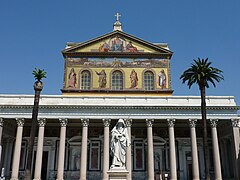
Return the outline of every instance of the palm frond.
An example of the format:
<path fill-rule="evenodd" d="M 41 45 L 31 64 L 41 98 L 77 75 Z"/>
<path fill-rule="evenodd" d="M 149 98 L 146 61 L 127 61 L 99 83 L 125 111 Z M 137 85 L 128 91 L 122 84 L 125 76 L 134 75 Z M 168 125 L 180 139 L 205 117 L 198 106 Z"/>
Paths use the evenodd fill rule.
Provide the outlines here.
<path fill-rule="evenodd" d="M 204 59 L 200 59 L 199 56 L 197 60 L 194 59 L 193 62 L 189 68 L 183 72 L 183 73 L 180 77 L 181 80 L 182 78 L 182 83 L 186 83 L 186 81 L 188 86 L 190 89 L 193 84 L 197 84 L 200 86 L 198 87 L 203 86 L 207 88 L 209 88 L 209 83 L 211 83 L 215 88 L 216 84 L 215 82 L 219 82 L 222 80 L 224 80 L 224 77 L 221 70 L 218 69 L 211 66 L 212 62 L 208 61 L 208 58 Z"/>
<path fill-rule="evenodd" d="M 35 68 L 32 73 L 34 76 L 35 80 L 40 81 L 44 78 L 46 78 L 46 74 L 48 74 L 43 70 L 45 69 L 40 70 L 42 69 Z"/>

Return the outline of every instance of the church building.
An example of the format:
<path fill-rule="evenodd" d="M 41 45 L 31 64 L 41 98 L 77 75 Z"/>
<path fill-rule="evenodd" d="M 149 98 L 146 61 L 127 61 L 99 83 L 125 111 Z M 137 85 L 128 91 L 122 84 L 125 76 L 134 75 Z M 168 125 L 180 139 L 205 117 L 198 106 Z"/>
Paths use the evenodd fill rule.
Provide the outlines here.
<path fill-rule="evenodd" d="M 151 43 L 124 32 L 117 12 L 117 19 L 113 26 L 113 31 L 85 42 L 75 42 L 67 43 L 65 48 L 62 52 L 64 68 L 62 95 L 41 95 L 39 104 L 38 125 L 38 132 L 35 140 L 33 158 L 32 179 L 37 180 L 103 180 L 108 180 L 110 168 L 112 161 L 110 142 L 111 142 L 111 132 L 120 118 L 124 121 L 129 137 L 130 145 L 126 149 L 126 180 L 146 180 L 179 179 L 184 180 L 205 179 L 201 115 L 201 96 L 174 96 L 171 84 L 171 60 L 173 52 L 166 43 Z M 233 96 L 206 96 L 207 110 L 210 174 L 212 179 L 240 179 L 240 117 L 238 113 L 239 108 Z M 14 95 L 0 94 L 0 168 L 4 168 L 3 176 L 11 180 L 23 179 L 28 154 L 27 148 L 30 132 L 34 95 Z"/>

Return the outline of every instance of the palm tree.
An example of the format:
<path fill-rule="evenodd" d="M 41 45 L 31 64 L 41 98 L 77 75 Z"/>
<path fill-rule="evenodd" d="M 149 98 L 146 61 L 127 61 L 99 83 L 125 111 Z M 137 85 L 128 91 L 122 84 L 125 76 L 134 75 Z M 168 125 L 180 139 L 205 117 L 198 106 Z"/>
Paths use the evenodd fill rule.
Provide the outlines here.
<path fill-rule="evenodd" d="M 30 180 L 31 178 L 32 157 L 33 151 L 34 141 L 36 134 L 37 124 L 37 120 L 39 105 L 40 94 L 43 88 L 43 84 L 41 80 L 44 78 L 46 78 L 46 72 L 43 70 L 36 68 L 35 67 L 32 74 L 33 74 L 36 81 L 34 84 L 35 95 L 34 100 L 34 104 L 32 114 L 32 120 L 31 127 L 30 136 L 28 144 L 28 152 L 27 163 L 25 171 L 25 180 Z"/>
<path fill-rule="evenodd" d="M 193 84 L 198 84 L 201 95 L 201 111 L 202 117 L 203 135 L 204 155 L 205 169 L 205 173 L 206 179 L 210 179 L 209 168 L 209 154 L 207 136 L 207 127 L 206 106 L 206 100 L 205 102 L 206 94 L 205 89 L 210 87 L 209 86 L 209 81 L 215 88 L 216 86 L 215 81 L 219 82 L 224 79 L 223 74 L 222 76 L 222 71 L 218 69 L 211 66 L 210 66 L 212 63 L 208 61 L 208 57 L 207 59 L 202 59 L 198 58 L 198 60 L 194 60 L 194 62 L 191 66 L 191 67 L 184 71 L 180 78 L 184 84 L 186 81 L 188 86 L 190 89 Z"/>

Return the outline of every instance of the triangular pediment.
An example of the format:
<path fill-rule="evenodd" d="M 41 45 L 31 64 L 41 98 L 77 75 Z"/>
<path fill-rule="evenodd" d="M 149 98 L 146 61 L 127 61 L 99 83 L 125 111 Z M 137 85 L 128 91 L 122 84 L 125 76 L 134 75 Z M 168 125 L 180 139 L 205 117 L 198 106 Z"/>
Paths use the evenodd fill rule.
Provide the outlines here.
<path fill-rule="evenodd" d="M 159 44 L 157 45 L 143 40 L 128 34 L 121 31 L 114 31 L 112 32 L 107 34 L 83 43 L 69 43 L 65 50 L 62 50 L 63 54 L 76 53 L 97 53 L 101 54 L 102 53 L 107 54 L 105 53 L 113 54 L 111 53 L 142 54 L 167 54 L 171 56 L 173 54 L 172 53 L 168 48 L 166 44 Z"/>

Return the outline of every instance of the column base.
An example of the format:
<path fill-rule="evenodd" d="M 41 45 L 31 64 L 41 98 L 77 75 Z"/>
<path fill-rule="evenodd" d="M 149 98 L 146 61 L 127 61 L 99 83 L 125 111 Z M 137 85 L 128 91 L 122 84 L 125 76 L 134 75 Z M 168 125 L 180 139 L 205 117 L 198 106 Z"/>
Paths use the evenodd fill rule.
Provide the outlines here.
<path fill-rule="evenodd" d="M 18 180 L 18 178 L 12 178 L 9 180 Z"/>
<path fill-rule="evenodd" d="M 126 167 L 115 167 L 111 168 L 107 173 L 109 174 L 109 180 L 127 180 L 127 174 L 129 173 L 126 169 Z"/>

